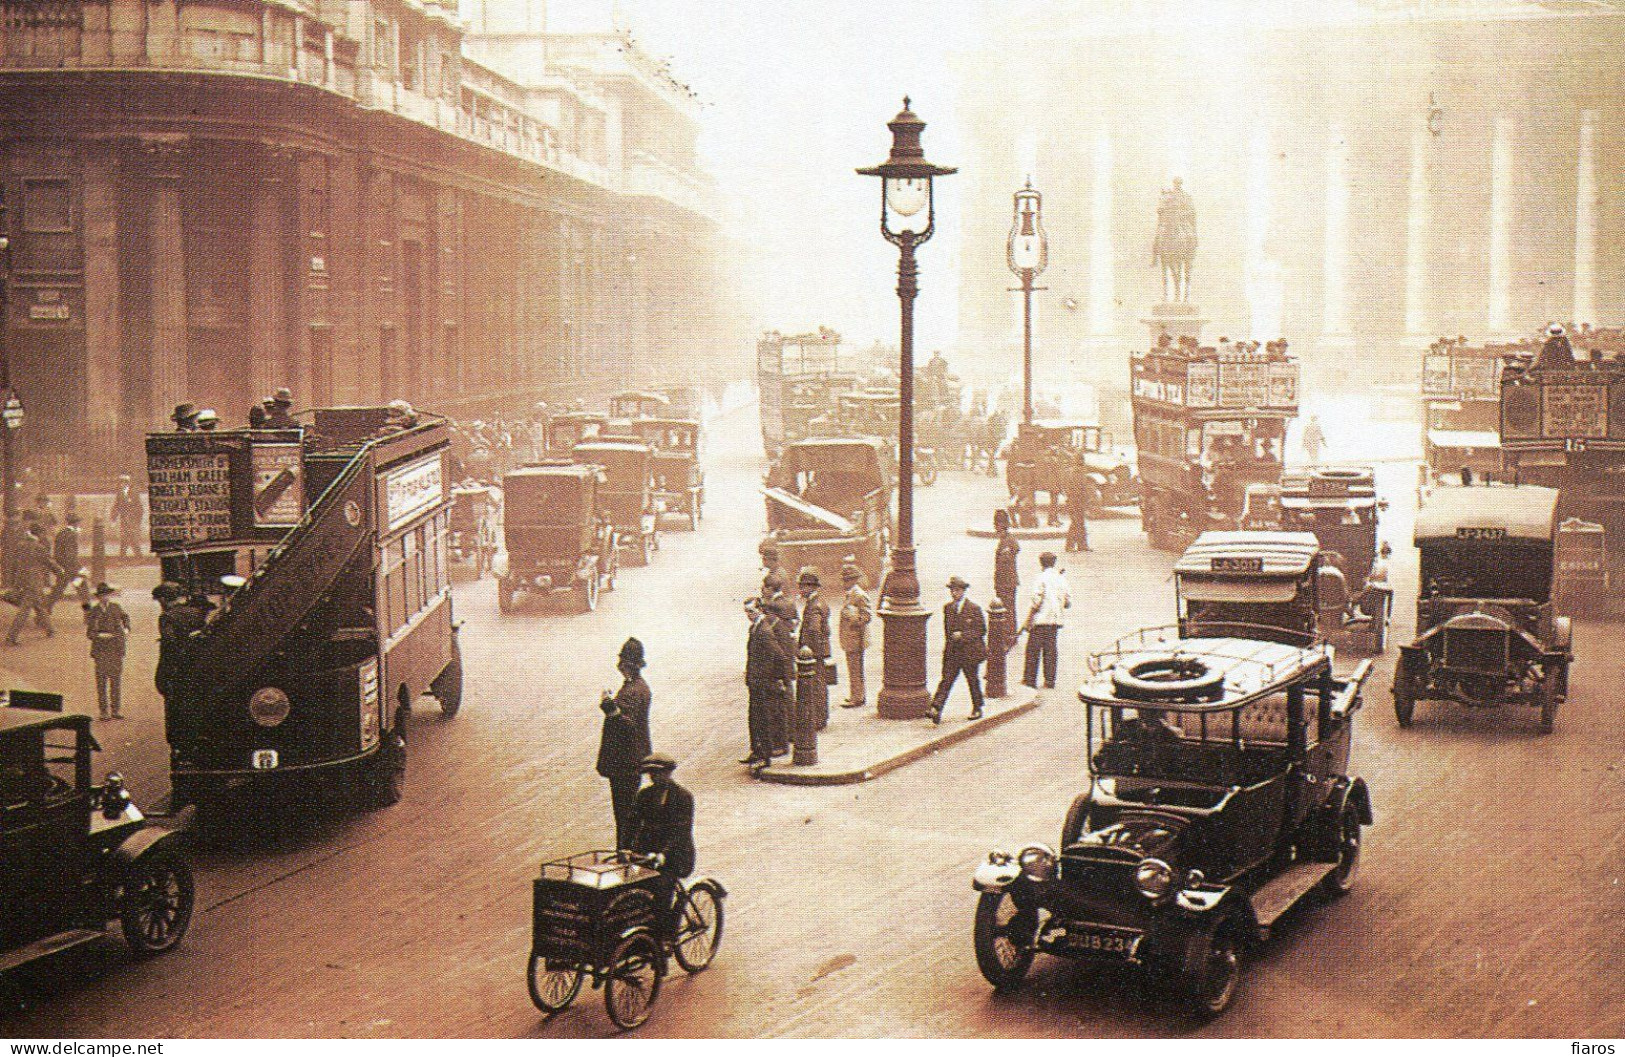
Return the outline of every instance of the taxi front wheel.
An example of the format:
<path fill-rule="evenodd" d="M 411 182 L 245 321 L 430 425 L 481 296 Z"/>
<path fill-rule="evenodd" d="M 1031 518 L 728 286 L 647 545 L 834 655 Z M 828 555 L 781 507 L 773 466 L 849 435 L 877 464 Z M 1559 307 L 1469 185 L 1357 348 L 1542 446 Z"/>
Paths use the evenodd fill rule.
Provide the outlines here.
<path fill-rule="evenodd" d="M 975 914 L 974 941 L 977 964 L 985 979 L 998 991 L 1009 991 L 1019 986 L 1026 976 L 1034 958 L 1034 942 L 1037 931 L 1037 915 L 1034 911 L 1020 909 L 1008 891 L 984 892 L 979 898 Z"/>

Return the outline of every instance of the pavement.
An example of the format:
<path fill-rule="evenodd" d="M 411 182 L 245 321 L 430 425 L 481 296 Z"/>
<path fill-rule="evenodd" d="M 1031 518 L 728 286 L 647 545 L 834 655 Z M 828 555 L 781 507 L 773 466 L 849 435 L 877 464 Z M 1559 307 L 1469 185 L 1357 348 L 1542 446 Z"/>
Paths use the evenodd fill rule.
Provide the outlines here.
<path fill-rule="evenodd" d="M 940 725 L 926 719 L 905 721 L 881 719 L 873 706 L 861 709 L 832 706 L 829 724 L 817 737 L 817 763 L 796 766 L 789 756 L 753 773 L 760 781 L 791 785 L 842 785 L 868 781 L 994 729 L 1040 706 L 1040 694 L 1018 684 L 1016 693 L 986 700 L 981 718 L 968 719 L 968 693 L 958 686 Z"/>
<path fill-rule="evenodd" d="M 668 531 L 652 566 L 625 570 L 593 614 L 542 604 L 503 616 L 490 579 L 455 584 L 468 684 L 461 713 L 443 719 L 429 701 L 409 722 L 407 792 L 398 806 L 366 814 L 326 807 L 302 816 L 243 816 L 236 847 L 197 849 L 198 911 L 184 944 L 163 957 L 134 961 L 115 939 L 33 967 L 0 991 L 0 1033 L 12 1038 L 605 1038 L 616 1034 L 594 990 L 551 1019 L 530 1005 L 524 981 L 537 864 L 612 841 L 608 788 L 593 767 L 617 647 L 635 633 L 648 647 L 655 746 L 681 761 L 675 778 L 696 795 L 699 869 L 727 885 L 727 930 L 716 963 L 700 976 L 671 975 L 640 1038 L 807 1038 L 1618 1037 L 1625 1033 L 1625 708 L 1625 623 L 1579 622 L 1572 690 L 1551 736 L 1537 736 L 1532 712 L 1422 705 L 1412 728 L 1397 728 L 1387 694 L 1395 651 L 1378 661 L 1354 728 L 1353 768 L 1370 784 L 1376 814 L 1353 893 L 1296 909 L 1249 958 L 1233 1009 L 1205 1025 L 1140 980 L 1040 956 L 1022 989 L 995 995 L 974 964 L 972 874 L 991 849 L 1055 840 L 1070 802 L 1088 786 L 1082 713 L 1073 695 L 1086 651 L 1136 627 L 1173 619 L 1172 554 L 1150 550 L 1132 517 L 1090 522 L 1091 554 L 1061 556 L 1076 599 L 1061 640 L 1061 686 L 1027 714 L 863 783 L 805 787 L 754 781 L 736 761 L 746 750 L 743 599 L 759 588 L 754 549 L 763 529 L 759 436 L 749 411 L 717 422 L 708 441 L 706 518 L 697 533 Z M 915 494 L 925 604 L 940 605 L 948 575 L 964 574 L 978 603 L 989 595 L 993 544 L 965 536 L 966 521 L 986 522 L 1001 496 L 997 480 L 953 472 Z M 95 770 L 121 769 L 144 804 L 168 787 L 161 715 L 151 683 L 157 617 L 132 570 L 125 599 L 136 625 L 126 672 L 129 722 L 95 725 L 105 748 Z M 69 707 L 84 712 L 93 687 L 84 636 L 61 634 L 0 653 L 6 677 L 69 690 Z M 1409 544 L 1415 470 L 1383 463 L 1384 536 L 1395 543 L 1396 642 L 1413 634 L 1416 564 Z M 942 729 L 964 726 L 966 697 L 958 690 Z M 1031 583 L 1041 547 L 1022 545 L 1020 574 Z M 931 621 L 929 651 L 940 651 L 940 621 Z"/>

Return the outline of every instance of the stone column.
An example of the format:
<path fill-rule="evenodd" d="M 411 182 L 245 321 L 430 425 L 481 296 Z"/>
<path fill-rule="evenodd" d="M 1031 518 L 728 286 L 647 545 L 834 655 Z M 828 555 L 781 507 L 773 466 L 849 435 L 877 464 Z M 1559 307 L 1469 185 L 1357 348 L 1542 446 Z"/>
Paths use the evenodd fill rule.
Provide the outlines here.
<path fill-rule="evenodd" d="M 188 399 L 189 380 L 185 257 L 182 221 L 181 178 L 178 172 L 165 171 L 154 177 L 151 195 L 151 300 L 153 324 L 150 417 L 154 425 L 164 426 L 175 405 Z"/>
<path fill-rule="evenodd" d="M 1514 182 L 1514 126 L 1511 117 L 1497 117 L 1494 122 L 1491 164 L 1491 195 L 1489 243 L 1487 328 L 1491 337 L 1509 337 L 1512 329 L 1511 312 L 1511 237 Z"/>
<path fill-rule="evenodd" d="M 1328 338 L 1346 338 L 1349 333 L 1347 296 L 1348 212 L 1349 199 L 1348 174 L 1349 147 L 1344 127 L 1340 123 L 1330 127 L 1326 157 L 1326 182 L 1324 220 L 1323 309 L 1322 335 Z"/>
<path fill-rule="evenodd" d="M 85 224 L 85 251 L 84 266 L 87 375 L 86 397 L 88 425 L 94 451 L 110 450 L 116 442 L 124 408 L 119 287 L 117 205 L 117 173 L 112 159 L 97 158 L 86 161 L 83 179 L 83 201 Z"/>
<path fill-rule="evenodd" d="M 1596 284 L 1598 249 L 1598 224 L 1599 190 L 1597 164 L 1597 112 L 1594 108 L 1581 111 L 1579 133 L 1577 172 L 1576 234 L 1572 323 L 1596 323 Z"/>
<path fill-rule="evenodd" d="M 1109 130 L 1102 128 L 1095 132 L 1093 156 L 1093 183 L 1091 191 L 1089 329 L 1091 336 L 1104 337 L 1112 334 L 1115 315 L 1115 286 L 1113 226 L 1113 190 L 1114 164 L 1112 139 Z"/>
<path fill-rule="evenodd" d="M 1425 119 L 1418 122 L 1412 132 L 1406 230 L 1405 295 L 1405 329 L 1408 339 L 1425 343 L 1429 338 L 1430 315 L 1428 310 L 1429 284 L 1428 252 L 1431 224 L 1429 157 L 1430 133 Z"/>
<path fill-rule="evenodd" d="M 249 307 L 253 400 L 269 396 L 277 387 L 292 384 L 287 346 L 287 320 L 283 197 L 288 184 L 279 176 L 267 176 L 258 181 L 252 191 L 249 258 Z M 279 159 L 267 158 L 264 163 L 274 167 L 280 164 Z"/>

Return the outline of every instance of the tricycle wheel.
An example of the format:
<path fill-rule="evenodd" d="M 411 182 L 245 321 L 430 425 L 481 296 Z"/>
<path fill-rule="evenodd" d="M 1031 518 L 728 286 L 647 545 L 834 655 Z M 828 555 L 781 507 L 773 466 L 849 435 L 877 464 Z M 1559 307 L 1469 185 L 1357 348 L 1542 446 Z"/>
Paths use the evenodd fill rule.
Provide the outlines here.
<path fill-rule="evenodd" d="M 1362 825 L 1358 806 L 1351 800 L 1342 807 L 1337 825 L 1336 840 L 1336 868 L 1326 877 L 1325 892 L 1334 898 L 1345 895 L 1352 890 L 1358 870 L 1362 843 Z"/>
<path fill-rule="evenodd" d="M 578 995 L 585 974 L 579 966 L 561 967 L 550 967 L 546 959 L 533 952 L 529 960 L 527 983 L 534 1006 L 550 1016 L 567 1008 Z"/>
<path fill-rule="evenodd" d="M 119 912 L 120 923 L 128 945 L 137 955 L 146 956 L 167 951 L 179 943 L 188 927 L 194 906 L 194 885 L 190 868 L 179 855 L 159 850 L 150 853 L 129 866 L 123 881 Z"/>
<path fill-rule="evenodd" d="M 1241 932 L 1239 920 L 1233 915 L 1219 923 L 1212 934 L 1206 938 L 1200 969 L 1190 982 L 1188 998 L 1194 1013 L 1205 1019 L 1210 1019 L 1223 1013 L 1230 1006 L 1239 985 L 1241 954 Z"/>
<path fill-rule="evenodd" d="M 724 907 L 714 888 L 708 883 L 699 883 L 681 893 L 676 916 L 678 933 L 673 940 L 673 952 L 677 961 L 685 971 L 692 974 L 702 971 L 710 965 L 720 945 L 724 924 Z"/>
<path fill-rule="evenodd" d="M 1037 931 L 1037 917 L 1035 912 L 1020 909 L 1008 891 L 984 892 L 977 903 L 974 928 L 974 942 L 977 964 L 985 979 L 998 991 L 1007 991 L 1019 986 L 1027 974 L 1034 957 L 1034 941 Z"/>
<path fill-rule="evenodd" d="M 599 587 L 597 575 L 595 571 L 579 582 L 578 589 L 584 612 L 593 612 L 597 607 Z"/>
<path fill-rule="evenodd" d="M 612 1021 L 623 1030 L 631 1030 L 643 1024 L 659 994 L 663 976 L 663 967 L 655 941 L 646 932 L 639 932 L 622 941 L 615 950 L 609 975 L 605 985 L 605 1007 Z"/>
<path fill-rule="evenodd" d="M 616 574 L 618 570 L 618 555 L 612 548 L 605 563 L 606 571 L 604 575 L 603 590 L 614 591 L 616 584 Z"/>

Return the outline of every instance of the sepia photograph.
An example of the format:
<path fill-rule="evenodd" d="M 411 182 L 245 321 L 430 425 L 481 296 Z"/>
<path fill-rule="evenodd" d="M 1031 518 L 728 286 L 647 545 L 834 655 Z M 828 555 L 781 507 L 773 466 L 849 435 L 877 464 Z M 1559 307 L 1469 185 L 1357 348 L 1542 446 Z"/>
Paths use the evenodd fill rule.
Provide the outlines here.
<path fill-rule="evenodd" d="M 1625 0 L 0 0 L 0 964 L 0 1034 L 15 1055 L 250 1053 L 255 1041 L 527 1040 L 575 1049 L 609 1040 L 1105 1040 L 1108 1053 L 1237 1051 L 1235 1040 L 1512 1040 L 1561 1055 L 1615 1055 L 1625 1024 Z"/>

